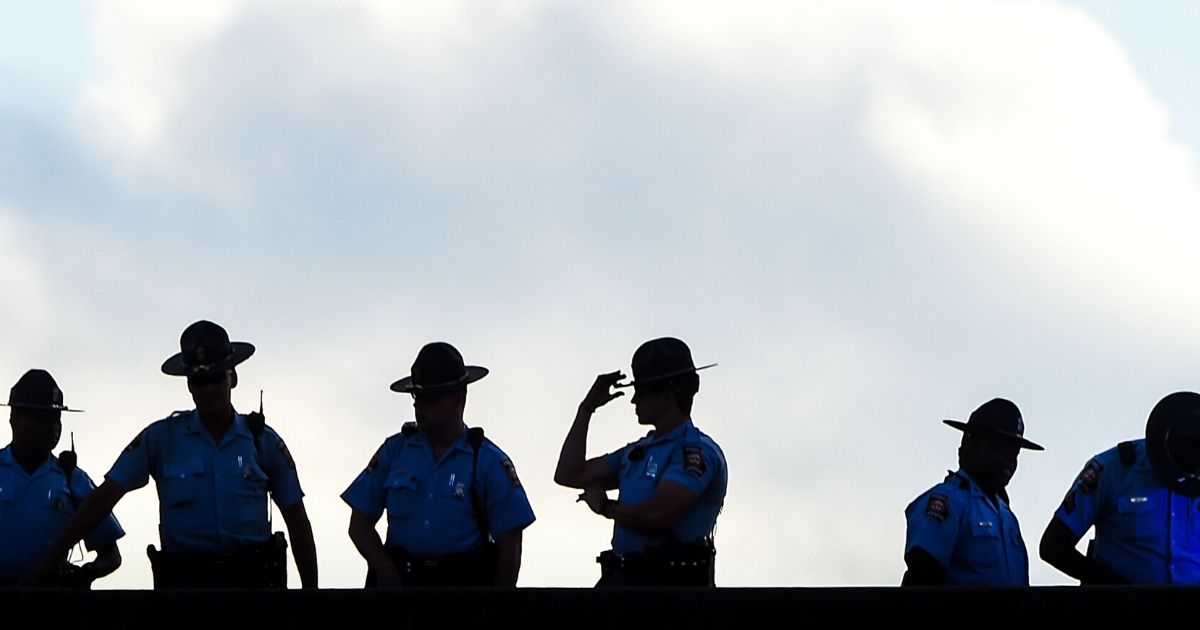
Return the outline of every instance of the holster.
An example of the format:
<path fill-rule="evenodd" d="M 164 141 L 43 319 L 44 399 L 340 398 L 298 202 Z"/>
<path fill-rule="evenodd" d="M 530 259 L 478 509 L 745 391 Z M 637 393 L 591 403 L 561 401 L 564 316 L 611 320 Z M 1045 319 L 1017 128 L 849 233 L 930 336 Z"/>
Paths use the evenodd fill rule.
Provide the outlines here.
<path fill-rule="evenodd" d="M 603 552 L 596 558 L 601 567 L 601 579 L 597 586 L 715 586 L 715 546 L 710 539 L 686 543 L 673 542 L 650 548 L 643 552 L 619 554 L 610 550 Z"/>
<path fill-rule="evenodd" d="M 155 589 L 185 588 L 287 588 L 287 542 L 283 532 L 275 532 L 272 537 L 263 543 L 236 552 L 224 553 L 191 552 L 169 553 L 157 550 L 153 545 L 148 546 L 147 552 L 153 570 L 153 584 Z"/>

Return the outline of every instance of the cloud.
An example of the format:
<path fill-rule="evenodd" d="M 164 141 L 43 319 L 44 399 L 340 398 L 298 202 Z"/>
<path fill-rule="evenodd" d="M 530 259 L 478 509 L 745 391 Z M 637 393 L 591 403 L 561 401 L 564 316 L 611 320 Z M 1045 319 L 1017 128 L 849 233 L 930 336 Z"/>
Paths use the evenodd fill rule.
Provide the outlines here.
<path fill-rule="evenodd" d="M 0 134 L 39 159 L 0 192 L 0 278 L 10 295 L 3 322 L 13 333 L 6 374 L 43 360 L 59 365 L 67 395 L 90 411 L 78 428 L 82 464 L 97 478 L 141 426 L 189 402 L 181 384 L 156 372 L 188 322 L 206 316 L 259 347 L 234 398 L 242 409 L 256 405 L 258 389 L 301 467 L 327 586 L 357 586 L 363 567 L 344 533 L 348 513 L 337 497 L 380 443 L 408 417 L 407 401 L 386 390 L 427 340 L 446 339 L 493 373 L 472 389 L 468 414 L 513 457 L 540 519 L 527 535 L 523 585 L 588 585 L 609 531 L 549 478 L 575 406 L 596 373 L 625 367 L 639 341 L 668 333 L 689 341 L 698 360 L 721 364 L 704 374 L 696 421 L 722 444 L 731 466 L 730 499 L 718 530 L 722 584 L 884 584 L 899 581 L 904 504 L 953 466 L 956 434 L 939 424 L 998 394 L 1016 399 L 1046 455 L 1024 458 L 1012 491 L 1031 542 L 1087 456 L 1136 433 L 1153 402 L 1194 370 L 1196 299 L 1182 288 L 1197 256 L 1187 246 L 1198 208 L 1193 156 L 1170 138 L 1170 119 L 1134 73 L 1118 43 L 1082 12 L 1040 2 L 837 3 L 491 4 L 229 3 L 191 7 L 109 2 L 91 13 L 92 55 L 69 119 L 25 105 L 3 119 Z M 599 414 L 591 442 L 596 455 L 641 434 L 624 399 Z M 143 490 L 119 506 L 132 550 L 154 541 L 154 496 Z M 150 578 L 138 558 L 106 584 L 145 588 Z M 1035 562 L 1034 582 L 1063 579 Z"/>

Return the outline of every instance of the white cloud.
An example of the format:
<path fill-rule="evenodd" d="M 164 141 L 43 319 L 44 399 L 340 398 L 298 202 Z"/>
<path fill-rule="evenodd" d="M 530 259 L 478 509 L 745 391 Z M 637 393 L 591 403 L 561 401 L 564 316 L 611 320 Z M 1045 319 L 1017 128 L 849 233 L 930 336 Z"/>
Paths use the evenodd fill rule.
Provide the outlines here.
<path fill-rule="evenodd" d="M 54 214 L 55 248 L 35 244 L 31 206 L 9 202 L 0 216 L 0 268 L 14 377 L 37 357 L 59 365 L 67 395 L 90 410 L 77 429 L 84 464 L 97 478 L 137 429 L 188 402 L 181 384 L 156 373 L 186 323 L 205 316 L 260 346 L 234 398 L 244 408 L 265 388 L 268 410 L 300 463 L 327 586 L 356 586 L 363 568 L 344 533 L 347 513 L 337 496 L 383 439 L 408 417 L 407 401 L 386 391 L 426 340 L 447 339 L 494 372 L 472 390 L 468 413 L 513 456 L 540 518 L 526 540 L 525 585 L 586 585 L 595 579 L 594 554 L 606 545 L 609 531 L 549 478 L 573 409 L 597 372 L 624 367 L 637 342 L 675 334 L 719 367 L 704 374 L 696 421 L 724 445 L 733 475 L 718 540 L 723 584 L 884 584 L 899 580 L 904 504 L 953 465 L 957 434 L 939 424 L 998 394 L 1012 397 L 1025 410 L 1030 433 L 1051 450 L 1023 461 L 1013 491 L 1030 542 L 1086 456 L 1138 431 L 1152 403 L 1194 369 L 1196 301 L 1185 290 L 1197 204 L 1194 159 L 1168 138 L 1168 115 L 1148 94 L 1115 41 L 1086 16 L 1050 3 L 637 3 L 584 6 L 550 4 L 228 3 L 189 8 L 146 3 L 106 4 L 95 8 L 93 69 L 67 134 L 87 177 L 116 182 L 93 211 Z M 155 497 L 147 489 L 121 502 L 130 557 L 155 539 Z M 623 400 L 597 418 L 592 452 L 608 451 L 641 434 Z M 150 580 L 140 557 L 103 585 L 144 588 Z M 1034 582 L 1063 579 L 1035 561 Z"/>

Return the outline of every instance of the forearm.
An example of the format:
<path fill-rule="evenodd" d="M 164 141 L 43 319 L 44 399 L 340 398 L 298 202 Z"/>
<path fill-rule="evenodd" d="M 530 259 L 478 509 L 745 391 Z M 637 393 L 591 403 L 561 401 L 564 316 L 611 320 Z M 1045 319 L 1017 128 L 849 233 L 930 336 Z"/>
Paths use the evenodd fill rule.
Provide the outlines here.
<path fill-rule="evenodd" d="M 1040 543 L 1039 552 L 1042 559 L 1064 573 L 1079 580 L 1084 584 L 1119 584 L 1128 583 L 1127 579 L 1108 566 L 1088 556 L 1081 554 L 1075 547 L 1080 538 L 1056 517 L 1052 519 L 1045 532 Z"/>
<path fill-rule="evenodd" d="M 62 532 L 49 547 L 45 557 L 48 559 L 52 557 L 56 559 L 65 557 L 69 550 L 100 524 L 110 513 L 124 493 L 119 487 L 109 481 L 105 481 L 101 486 L 95 489 L 77 509 Z"/>
<path fill-rule="evenodd" d="M 669 529 L 675 524 L 670 521 L 664 510 L 658 509 L 650 500 L 639 503 L 620 503 L 610 500 L 600 514 L 612 520 L 619 525 L 642 532 L 651 533 Z"/>
<path fill-rule="evenodd" d="M 301 581 L 302 588 L 316 588 L 318 584 L 318 565 L 313 532 L 302 501 L 282 511 L 291 541 L 292 552 Z"/>
<path fill-rule="evenodd" d="M 581 478 L 585 465 L 586 459 L 587 439 L 590 423 L 594 410 L 581 402 L 573 423 L 564 441 L 560 454 L 554 477 L 555 482 L 561 485 L 574 488 L 583 488 Z"/>
<path fill-rule="evenodd" d="M 351 518 L 348 530 L 348 534 L 353 544 L 360 554 L 377 573 L 396 570 L 373 523 L 357 512 L 353 512 Z"/>
<path fill-rule="evenodd" d="M 498 554 L 499 555 L 494 584 L 496 586 L 515 586 L 517 582 L 520 568 L 522 549 L 522 533 L 519 531 L 512 534 L 505 534 L 497 538 Z"/>

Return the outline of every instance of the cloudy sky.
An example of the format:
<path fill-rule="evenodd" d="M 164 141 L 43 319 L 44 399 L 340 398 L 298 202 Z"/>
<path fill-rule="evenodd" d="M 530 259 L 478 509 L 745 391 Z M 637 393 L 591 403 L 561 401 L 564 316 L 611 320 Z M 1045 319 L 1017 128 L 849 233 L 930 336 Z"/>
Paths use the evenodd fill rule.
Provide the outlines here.
<path fill-rule="evenodd" d="M 1037 540 L 1075 474 L 1091 455 L 1142 433 L 1149 409 L 1167 392 L 1200 388 L 1200 297 L 1191 289 L 1198 264 L 1200 107 L 1192 33 L 1200 8 L 1188 2 L 1049 1 L 771 2 L 376 2 L 0 2 L 0 382 L 13 383 L 29 366 L 51 369 L 80 415 L 69 418 L 83 467 L 99 479 L 141 427 L 191 403 L 184 382 L 158 373 L 187 323 L 210 318 L 259 350 L 241 369 L 235 404 L 248 411 L 264 389 L 268 417 L 296 455 L 317 540 L 323 587 L 357 587 L 366 569 L 345 534 L 350 510 L 337 498 L 383 440 L 411 417 L 410 401 L 387 390 L 427 340 L 446 340 L 493 373 L 471 388 L 467 415 L 513 457 L 539 519 L 526 533 L 522 586 L 587 586 L 612 529 L 550 479 L 576 405 L 597 373 L 627 367 L 634 348 L 648 337 L 679 336 L 705 364 L 694 420 L 721 444 L 730 462 L 729 496 L 717 530 L 719 585 L 882 585 L 899 583 L 907 503 L 955 466 L 959 434 L 941 424 L 998 395 L 1013 399 L 1025 413 L 1028 435 L 1048 450 L 1024 455 L 1010 491 L 1030 549 L 1034 584 L 1071 583 L 1036 557 Z M 157 496 L 147 487 L 121 501 L 126 565 L 97 588 L 150 588 L 145 545 L 157 542 Z M 610 451 L 643 433 L 624 398 L 597 413 L 589 452 Z"/>

